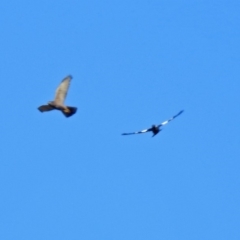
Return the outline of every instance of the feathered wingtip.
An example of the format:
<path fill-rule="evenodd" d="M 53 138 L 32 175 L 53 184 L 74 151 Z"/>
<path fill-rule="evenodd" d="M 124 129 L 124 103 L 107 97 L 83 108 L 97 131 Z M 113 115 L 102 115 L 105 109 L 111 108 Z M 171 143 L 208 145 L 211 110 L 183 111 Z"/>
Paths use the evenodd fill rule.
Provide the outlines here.
<path fill-rule="evenodd" d="M 69 117 L 73 115 L 77 112 L 77 108 L 75 107 L 70 107 L 68 105 L 66 110 L 62 110 L 62 113 L 67 117 Z"/>
<path fill-rule="evenodd" d="M 48 105 L 42 105 L 38 107 L 38 109 L 40 112 L 44 112 L 53 110 L 54 108 L 52 106 Z"/>

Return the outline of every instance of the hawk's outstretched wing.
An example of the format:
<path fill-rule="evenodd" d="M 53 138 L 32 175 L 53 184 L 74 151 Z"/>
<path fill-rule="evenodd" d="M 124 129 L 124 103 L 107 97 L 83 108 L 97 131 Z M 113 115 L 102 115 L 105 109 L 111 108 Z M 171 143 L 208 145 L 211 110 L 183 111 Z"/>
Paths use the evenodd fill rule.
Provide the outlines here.
<path fill-rule="evenodd" d="M 127 135 L 138 134 L 145 133 L 153 130 L 151 129 L 153 128 L 148 128 L 150 129 L 146 129 L 141 131 L 129 133 L 124 133 L 121 135 Z"/>
<path fill-rule="evenodd" d="M 70 75 L 64 78 L 59 86 L 56 91 L 55 98 L 54 102 L 59 105 L 63 105 L 64 102 L 69 88 L 70 82 L 72 78 L 72 76 Z"/>
<path fill-rule="evenodd" d="M 158 127 L 160 127 L 167 124 L 168 123 L 178 116 L 183 113 L 184 110 L 181 110 L 180 112 L 169 119 L 165 121 L 158 125 Z"/>
<path fill-rule="evenodd" d="M 48 105 L 43 105 L 39 107 L 38 106 L 38 110 L 42 112 L 49 111 L 53 110 L 54 108 L 52 106 Z"/>

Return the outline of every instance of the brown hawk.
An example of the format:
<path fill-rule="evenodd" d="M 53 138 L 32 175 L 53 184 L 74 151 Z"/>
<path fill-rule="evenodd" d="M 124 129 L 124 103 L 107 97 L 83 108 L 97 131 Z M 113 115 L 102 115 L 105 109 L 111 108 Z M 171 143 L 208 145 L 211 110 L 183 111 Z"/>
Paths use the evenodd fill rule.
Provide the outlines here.
<path fill-rule="evenodd" d="M 55 94 L 55 98 L 54 101 L 50 101 L 47 105 L 43 105 L 39 107 L 38 106 L 38 110 L 42 112 L 54 110 L 59 110 L 67 117 L 69 117 L 76 113 L 77 109 L 76 107 L 65 106 L 64 103 L 64 101 L 66 97 L 72 77 L 71 74 L 63 79 L 61 83 L 57 89 Z"/>

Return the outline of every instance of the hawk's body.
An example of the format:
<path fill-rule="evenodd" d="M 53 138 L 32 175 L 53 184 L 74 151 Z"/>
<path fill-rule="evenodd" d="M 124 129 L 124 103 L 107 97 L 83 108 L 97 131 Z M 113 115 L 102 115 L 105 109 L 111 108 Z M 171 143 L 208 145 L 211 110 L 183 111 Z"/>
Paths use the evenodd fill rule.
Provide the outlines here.
<path fill-rule="evenodd" d="M 43 105 L 38 108 L 41 112 L 49 111 L 54 110 L 59 110 L 67 117 L 69 117 L 76 113 L 77 109 L 76 107 L 72 107 L 64 105 L 64 103 L 69 87 L 72 76 L 71 77 L 70 75 L 65 78 L 64 78 L 59 86 L 56 91 L 54 101 L 50 101 L 47 105 Z"/>

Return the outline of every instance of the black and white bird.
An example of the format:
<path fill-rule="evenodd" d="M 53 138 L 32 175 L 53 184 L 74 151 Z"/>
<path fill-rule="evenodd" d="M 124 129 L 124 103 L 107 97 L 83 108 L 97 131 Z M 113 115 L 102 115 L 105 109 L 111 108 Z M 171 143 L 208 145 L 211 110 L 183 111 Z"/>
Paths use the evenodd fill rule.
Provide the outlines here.
<path fill-rule="evenodd" d="M 153 137 L 161 131 L 163 129 L 159 129 L 163 126 L 167 124 L 171 121 L 178 116 L 183 113 L 183 110 L 180 111 L 180 112 L 169 119 L 165 121 L 158 125 L 152 125 L 152 127 L 141 131 L 129 133 L 124 133 L 121 135 L 126 135 L 139 134 L 149 132 L 153 132 L 153 136 L 151 137 Z"/>

